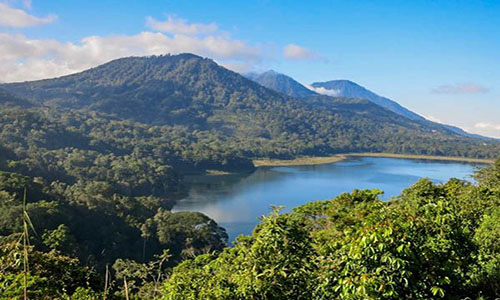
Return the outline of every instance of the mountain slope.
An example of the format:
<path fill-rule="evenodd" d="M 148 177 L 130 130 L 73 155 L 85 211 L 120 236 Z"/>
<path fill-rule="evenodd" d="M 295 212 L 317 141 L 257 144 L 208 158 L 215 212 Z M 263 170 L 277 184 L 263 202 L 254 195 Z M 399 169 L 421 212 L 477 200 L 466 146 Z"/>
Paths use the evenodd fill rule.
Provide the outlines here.
<path fill-rule="evenodd" d="M 25 108 L 32 107 L 34 104 L 24 99 L 14 95 L 6 91 L 7 90 L 0 89 L 0 106 L 9 107 L 21 107 Z"/>
<path fill-rule="evenodd" d="M 110 114 L 115 118 L 156 125 L 181 127 L 197 135 L 203 135 L 206 144 L 211 146 L 209 150 L 202 146 L 197 150 L 207 155 L 231 152 L 244 157 L 295 157 L 299 155 L 325 155 L 342 152 L 383 152 L 483 157 L 495 157 L 498 144 L 488 143 L 472 138 L 465 138 L 434 124 L 425 124 L 403 117 L 366 100 L 358 99 L 334 98 L 320 95 L 308 97 L 307 101 L 275 92 L 218 65 L 214 61 L 189 54 L 169 56 L 133 57 L 119 59 L 83 72 L 59 78 L 20 83 L 4 84 L 0 87 L 37 103 L 61 109 L 71 108 Z"/>
<path fill-rule="evenodd" d="M 202 58 L 191 54 L 181 54 L 173 56 L 133 57 L 118 59 L 83 72 L 59 78 L 20 83 L 4 84 L 0 86 L 11 92 L 25 97 L 37 103 L 60 108 L 82 108 L 114 114 L 119 117 L 148 123 L 169 124 L 185 123 L 191 125 L 204 122 L 207 116 L 213 114 L 213 111 L 222 108 L 238 109 L 261 102 L 271 103 L 285 101 L 284 97 L 265 88 L 235 73 L 221 67 L 211 60 Z"/>
<path fill-rule="evenodd" d="M 347 80 L 331 80 L 333 81 L 321 82 L 316 82 L 312 84 L 313 87 L 318 88 L 323 88 L 334 91 L 336 92 L 337 96 L 343 97 L 354 98 L 359 98 L 368 100 L 374 103 L 398 114 L 406 117 L 412 120 L 417 120 L 422 121 L 426 119 L 417 114 L 403 107 L 394 101 L 384 97 L 382 97 L 355 83 L 351 81 Z"/>
<path fill-rule="evenodd" d="M 292 78 L 283 74 L 271 70 L 263 73 L 250 73 L 243 75 L 246 77 L 268 88 L 293 97 L 305 97 L 315 95 L 317 95 L 317 93 L 307 88 Z"/>
<path fill-rule="evenodd" d="M 377 104 L 407 118 L 424 122 L 428 124 L 437 124 L 454 133 L 464 136 L 476 138 L 489 139 L 493 138 L 485 137 L 480 135 L 468 133 L 462 129 L 455 126 L 433 122 L 428 120 L 417 114 L 405 108 L 394 101 L 378 95 L 363 87 L 349 80 L 332 80 L 334 81 L 320 82 L 316 82 L 311 85 L 316 88 L 320 87 L 334 91 L 339 96 L 344 97 L 365 99 Z"/>

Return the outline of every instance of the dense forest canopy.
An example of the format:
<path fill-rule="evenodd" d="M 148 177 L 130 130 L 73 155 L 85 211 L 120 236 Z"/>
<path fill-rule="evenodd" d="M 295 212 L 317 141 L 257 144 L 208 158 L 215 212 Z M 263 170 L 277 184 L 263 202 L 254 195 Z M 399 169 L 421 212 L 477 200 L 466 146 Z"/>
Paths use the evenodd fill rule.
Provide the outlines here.
<path fill-rule="evenodd" d="M 35 180 L 13 173 L 2 173 L 0 191 L 1 218 L 0 233 L 0 297 L 14 297 L 22 294 L 23 267 L 21 261 L 15 258 L 23 255 L 23 248 L 18 241 L 22 231 L 22 190 L 27 187 L 29 200 L 26 209 L 37 232 L 30 231 L 33 246 L 28 247 L 30 269 L 28 290 L 32 298 L 49 299 L 70 297 L 74 299 L 101 299 L 105 293 L 108 299 L 121 299 L 126 292 L 134 299 L 446 299 L 494 299 L 500 296 L 500 227 L 500 159 L 475 173 L 476 184 L 455 179 L 443 184 L 435 184 L 424 178 L 389 202 L 379 200 L 380 190 L 356 190 L 331 200 L 312 202 L 296 208 L 290 213 L 279 213 L 279 208 L 261 220 L 251 236 L 240 236 L 234 247 L 223 249 L 227 236 L 224 230 L 207 217 L 197 213 L 171 213 L 161 208 L 141 225 L 98 207 L 92 209 L 74 202 Z M 109 265 L 109 274 L 98 268 L 99 262 Z M 107 286 L 102 282 L 108 277 Z"/>
<path fill-rule="evenodd" d="M 233 248 L 228 248 L 218 254 L 206 254 L 184 262 L 175 268 L 170 278 L 165 282 L 163 292 L 165 299 L 441 299 L 494 299 L 500 297 L 500 158 L 494 165 L 485 168 L 475 175 L 478 185 L 455 179 L 443 184 L 435 184 L 426 179 L 420 180 L 394 200 L 387 202 L 378 200 L 379 190 L 356 190 L 349 194 L 343 194 L 333 200 L 312 202 L 294 209 L 293 213 L 279 214 L 278 210 L 264 218 L 250 237 L 242 236 Z"/>
<path fill-rule="evenodd" d="M 206 254 L 185 262 L 178 266 L 164 286 L 165 299 L 441 299 L 495 299 L 500 293 L 499 279 L 500 271 L 498 246 L 500 239 L 498 233 L 500 217 L 498 188 L 500 181 L 488 189 L 482 180 L 479 186 L 473 186 L 468 183 L 454 179 L 445 184 L 437 185 L 423 179 L 403 192 L 396 201 L 384 202 L 377 199 L 378 190 L 355 191 L 350 194 L 344 194 L 331 201 L 313 202 L 297 208 L 290 214 L 273 214 L 264 218 L 251 237 L 240 237 L 235 247 L 226 249 L 218 255 Z"/>

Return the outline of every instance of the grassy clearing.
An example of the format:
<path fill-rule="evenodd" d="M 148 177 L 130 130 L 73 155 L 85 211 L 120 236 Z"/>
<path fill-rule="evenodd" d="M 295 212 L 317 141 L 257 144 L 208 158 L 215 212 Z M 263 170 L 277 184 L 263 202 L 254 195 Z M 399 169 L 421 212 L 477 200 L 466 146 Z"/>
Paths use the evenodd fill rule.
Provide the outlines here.
<path fill-rule="evenodd" d="M 453 161 L 475 163 L 492 163 L 495 161 L 491 159 L 468 158 L 462 157 L 434 156 L 426 155 L 393 154 L 388 153 L 349 153 L 345 154 L 339 154 L 327 157 L 301 157 L 290 160 L 268 159 L 259 159 L 252 161 L 256 167 L 285 166 L 290 166 L 313 165 L 332 163 L 342 161 L 349 157 L 380 157 L 395 158 L 418 159 L 432 160 Z"/>
<path fill-rule="evenodd" d="M 324 164 L 338 162 L 343 160 L 347 157 L 344 155 L 334 155 L 327 157 L 300 157 L 295 159 L 289 160 L 268 159 L 264 159 L 254 160 L 253 162 L 256 167 L 269 166 L 290 166 L 311 165 Z"/>
<path fill-rule="evenodd" d="M 232 173 L 228 172 L 217 170 L 207 170 L 205 171 L 206 175 L 228 175 Z"/>
<path fill-rule="evenodd" d="M 346 156 L 377 157 L 399 158 L 416 159 L 436 160 L 449 161 L 469 162 L 472 163 L 492 163 L 495 161 L 492 159 L 483 159 L 475 158 L 457 157 L 441 156 L 419 155 L 399 154 L 383 153 L 349 153 L 351 154 L 346 154 Z"/>

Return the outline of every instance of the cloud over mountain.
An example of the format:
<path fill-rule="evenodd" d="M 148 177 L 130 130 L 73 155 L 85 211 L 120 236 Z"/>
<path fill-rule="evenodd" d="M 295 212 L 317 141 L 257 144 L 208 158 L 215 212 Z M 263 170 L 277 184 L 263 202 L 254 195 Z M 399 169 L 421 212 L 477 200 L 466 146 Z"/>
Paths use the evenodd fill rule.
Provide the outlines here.
<path fill-rule="evenodd" d="M 287 44 L 283 49 L 283 56 L 286 58 L 293 60 L 304 60 L 317 59 L 321 57 L 316 53 L 307 48 L 293 44 Z"/>
<path fill-rule="evenodd" d="M 231 38 L 229 34 L 219 31 L 216 24 L 191 24 L 182 19 L 175 19 L 170 17 L 164 22 L 159 22 L 153 19 L 148 19 L 150 27 L 156 27 L 169 32 L 158 32 L 146 31 L 133 35 L 95 36 L 84 37 L 78 42 L 63 42 L 51 39 L 32 39 L 22 34 L 6 33 L 0 33 L 0 77 L 0 81 L 5 82 L 32 80 L 65 75 L 86 69 L 120 57 L 132 56 L 156 55 L 169 53 L 174 54 L 188 52 L 210 57 L 218 61 L 239 65 L 250 62 L 255 63 L 260 61 L 262 57 L 260 49 L 243 41 Z"/>
<path fill-rule="evenodd" d="M 475 126 L 470 130 L 472 131 L 492 137 L 494 137 L 500 139 L 500 123 L 488 122 L 479 122 L 473 125 Z"/>
<path fill-rule="evenodd" d="M 484 129 L 489 129 L 496 130 L 500 131 L 500 124 L 496 124 L 484 122 L 480 122 L 474 125 L 475 128 Z"/>
<path fill-rule="evenodd" d="M 166 32 L 174 34 L 193 35 L 206 34 L 214 33 L 218 31 L 218 26 L 214 23 L 207 24 L 197 23 L 189 23 L 184 19 L 174 17 L 169 15 L 165 21 L 159 21 L 152 17 L 146 17 L 146 25 L 151 28 L 159 31 Z"/>
<path fill-rule="evenodd" d="M 340 95 L 340 90 L 333 89 L 329 89 L 322 87 L 315 87 L 309 84 L 305 84 L 304 86 L 313 91 L 319 94 L 335 97 Z"/>

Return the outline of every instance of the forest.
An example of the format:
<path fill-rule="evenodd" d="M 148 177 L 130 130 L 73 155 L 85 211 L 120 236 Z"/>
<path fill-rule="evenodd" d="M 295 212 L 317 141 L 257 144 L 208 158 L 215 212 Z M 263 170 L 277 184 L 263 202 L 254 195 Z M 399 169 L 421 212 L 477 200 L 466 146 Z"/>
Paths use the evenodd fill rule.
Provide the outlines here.
<path fill-rule="evenodd" d="M 1 173 L 0 274 L 0 298 L 21 298 L 26 277 L 28 297 L 35 299 L 172 299 L 495 299 L 500 296 L 500 158 L 494 164 L 485 166 L 474 175 L 475 183 L 454 179 L 438 185 L 423 178 L 390 201 L 379 201 L 380 190 L 355 190 L 331 200 L 311 202 L 296 208 L 290 213 L 280 213 L 279 206 L 269 215 L 263 217 L 251 236 L 239 236 L 233 247 L 227 248 L 225 230 L 200 213 L 173 213 L 161 208 L 139 225 L 143 212 L 135 211 L 135 219 L 117 215 L 99 206 L 93 208 L 81 203 L 36 179 L 13 173 Z M 29 237 L 30 244 L 20 242 Z"/>
<path fill-rule="evenodd" d="M 495 158 L 500 151 L 500 142 L 488 139 L 464 137 L 436 123 L 407 119 L 367 100 L 340 98 L 318 95 L 301 98 L 295 98 L 268 89 L 205 58 L 190 54 L 122 58 L 80 73 L 53 79 L 16 83 L 0 84 L 0 99 L 7 97 L 23 99 L 33 104 L 35 111 L 39 111 L 40 107 L 100 116 L 104 119 L 127 121 L 144 127 L 181 129 L 206 139 L 197 147 L 213 147 L 206 151 L 218 155 L 233 151 L 236 156 L 249 157 L 292 158 L 302 154 L 315 156 L 353 152 L 382 152 L 484 158 Z M 86 118 L 82 116 L 72 122 L 73 127 L 79 127 L 79 122 Z M 185 141 L 172 136 L 180 145 Z M 25 104 L 18 99 L 19 106 Z"/>

